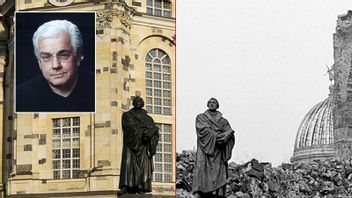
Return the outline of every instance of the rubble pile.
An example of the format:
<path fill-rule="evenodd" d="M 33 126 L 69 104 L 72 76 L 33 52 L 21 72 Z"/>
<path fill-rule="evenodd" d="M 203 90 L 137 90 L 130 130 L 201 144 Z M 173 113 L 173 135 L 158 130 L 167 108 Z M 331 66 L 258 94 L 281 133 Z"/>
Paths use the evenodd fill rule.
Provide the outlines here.
<path fill-rule="evenodd" d="M 188 150 L 186 151 L 182 151 L 182 153 L 181 154 L 177 153 L 176 156 L 176 193 L 177 197 L 182 198 L 189 198 L 193 197 L 191 193 L 192 190 L 193 172 L 194 167 L 196 158 L 196 153 L 193 151 Z"/>
<path fill-rule="evenodd" d="M 187 150 L 189 151 L 182 151 L 181 155 L 177 153 L 176 160 L 176 181 L 180 181 L 179 182 L 180 185 L 185 182 L 191 187 L 192 187 L 193 175 L 193 171 L 195 164 L 196 157 L 196 153 L 193 151 Z"/>
<path fill-rule="evenodd" d="M 317 161 L 307 164 L 302 163 L 296 164 L 284 163 L 277 167 L 272 167 L 270 163 L 261 163 L 254 159 L 242 165 L 235 164 L 234 162 L 229 163 L 229 175 L 227 189 L 228 198 L 249 198 L 254 197 L 263 198 L 267 197 L 294 198 L 306 197 L 315 198 L 331 198 L 339 197 L 343 198 L 352 197 L 352 161 L 341 162 L 336 160 Z M 191 193 L 194 163 L 195 163 L 195 152 L 191 151 L 183 151 L 181 154 L 177 154 L 177 176 L 176 193 L 178 198 L 189 198 L 194 196 Z"/>

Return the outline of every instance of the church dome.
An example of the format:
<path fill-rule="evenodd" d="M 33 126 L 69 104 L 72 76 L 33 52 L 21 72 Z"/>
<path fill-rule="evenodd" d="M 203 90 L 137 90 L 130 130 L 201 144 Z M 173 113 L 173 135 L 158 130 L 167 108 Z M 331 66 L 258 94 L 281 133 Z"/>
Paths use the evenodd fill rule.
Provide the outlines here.
<path fill-rule="evenodd" d="M 293 157 L 291 159 L 292 163 L 299 162 L 311 162 L 318 159 L 323 160 L 331 158 L 334 156 L 334 149 L 333 145 L 334 141 L 333 124 L 333 120 L 331 99 L 330 97 L 325 100 L 319 103 L 312 108 L 306 115 L 302 121 L 297 132 L 295 144 Z"/>

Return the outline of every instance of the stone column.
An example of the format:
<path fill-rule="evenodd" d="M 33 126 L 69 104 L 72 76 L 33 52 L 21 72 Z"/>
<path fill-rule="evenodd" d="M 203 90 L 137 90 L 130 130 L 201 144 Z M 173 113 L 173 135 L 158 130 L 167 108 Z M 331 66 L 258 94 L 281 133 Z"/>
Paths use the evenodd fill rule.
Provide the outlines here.
<path fill-rule="evenodd" d="M 3 41 L 3 47 L 7 50 L 3 51 L 7 54 L 4 56 L 6 62 L 0 66 L 0 78 L 1 84 L 0 93 L 0 104 L 1 126 L 3 131 L 0 144 L 2 145 L 2 161 L 3 159 L 2 168 L 2 179 L 1 183 L 5 184 L 8 180 L 10 174 L 12 170 L 13 160 L 13 151 L 12 146 L 15 138 L 13 120 L 14 122 L 15 116 L 13 106 L 14 102 L 13 98 L 14 84 L 14 18 L 13 13 L 10 12 L 5 18 L 5 20 L 7 27 L 7 33 L 8 37 Z M 5 188 L 0 191 L 4 192 Z M 11 5 L 14 6 L 14 4 Z"/>
<path fill-rule="evenodd" d="M 2 162 L 0 164 L 0 197 L 4 197 L 4 186 L 6 171 L 6 167 L 5 163 L 6 159 L 6 153 L 4 143 L 4 141 L 6 134 L 5 135 L 4 120 L 4 72 L 7 62 L 8 50 L 7 46 L 8 34 L 8 27 L 6 21 L 6 17 L 1 17 L 0 20 L 0 127 L 1 131 L 0 140 L 0 145 L 2 145 L 0 148 L 0 158 Z"/>
<path fill-rule="evenodd" d="M 333 106 L 334 128 L 335 150 L 336 157 L 341 160 L 346 160 L 352 158 L 352 18 L 351 20 L 352 11 L 348 11 L 348 13 L 343 15 L 338 16 L 336 32 L 333 36 L 334 42 L 334 59 L 333 72 L 334 76 L 333 97 Z"/>
<path fill-rule="evenodd" d="M 135 11 L 123 1 L 113 1 L 111 2 L 105 2 L 105 9 L 97 10 L 96 26 L 97 30 L 97 34 L 96 38 L 97 48 L 96 58 L 97 60 L 97 85 L 97 108 L 94 132 L 94 147 L 107 152 L 99 152 L 94 149 L 95 155 L 94 163 L 97 168 L 92 174 L 91 191 L 97 190 L 98 182 L 94 180 L 94 176 L 103 178 L 112 176 L 111 181 L 112 190 L 117 190 L 118 186 L 122 148 L 122 141 L 121 118 L 122 112 L 130 109 L 131 100 L 131 96 L 134 96 L 133 87 L 135 80 L 132 73 L 133 67 L 131 63 L 130 29 L 132 24 L 132 18 Z"/>
<path fill-rule="evenodd" d="M 4 82 L 3 79 L 3 74 L 4 68 L 6 64 L 6 50 L 7 52 L 6 43 L 2 41 L 0 43 L 0 74 L 1 72 L 0 79 L 0 86 L 1 84 L 0 91 L 0 118 L 1 116 L 0 123 L 0 129 L 2 129 L 2 134 L 0 137 L 0 145 L 2 145 L 0 148 L 0 157 L 2 161 L 2 163 L 0 163 L 0 197 L 4 197 L 4 174 L 6 174 L 6 170 L 4 165 L 6 160 L 5 156 L 6 156 L 4 147 L 4 140 L 3 142 L 5 135 L 4 131 L 3 118 L 3 107 L 4 109 L 3 102 L 3 94 L 4 94 L 3 90 L 3 86 L 2 86 Z"/>

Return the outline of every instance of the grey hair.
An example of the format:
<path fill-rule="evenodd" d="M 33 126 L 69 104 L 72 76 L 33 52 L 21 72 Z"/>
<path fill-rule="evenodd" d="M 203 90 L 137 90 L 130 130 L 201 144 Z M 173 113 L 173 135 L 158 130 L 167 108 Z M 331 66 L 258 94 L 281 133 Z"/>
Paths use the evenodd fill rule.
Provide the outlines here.
<path fill-rule="evenodd" d="M 39 59 L 38 44 L 38 40 L 41 38 L 58 38 L 61 33 L 65 32 L 69 34 L 70 38 L 71 45 L 73 49 L 73 54 L 76 55 L 79 49 L 83 48 L 83 42 L 80 31 L 79 30 L 77 26 L 71 22 L 66 20 L 52 20 L 41 25 L 36 31 L 33 35 L 32 42 L 33 42 L 34 52 L 38 60 Z"/>

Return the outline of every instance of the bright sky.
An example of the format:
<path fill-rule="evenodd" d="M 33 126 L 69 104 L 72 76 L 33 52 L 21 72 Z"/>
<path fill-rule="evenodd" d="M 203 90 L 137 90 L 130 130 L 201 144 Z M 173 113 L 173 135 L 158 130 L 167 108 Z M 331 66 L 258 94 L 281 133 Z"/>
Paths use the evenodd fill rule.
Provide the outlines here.
<path fill-rule="evenodd" d="M 346 13 L 352 6 L 352 2 L 348 0 L 225 0 L 219 1 L 203 0 L 177 0 L 177 129 L 177 152 L 192 149 L 196 146 L 195 117 L 207 109 L 206 104 L 210 96 L 219 99 L 220 110 L 228 120 L 235 131 L 236 143 L 231 161 L 238 163 L 246 162 L 253 158 L 257 159 L 262 162 L 271 162 L 275 166 L 289 161 L 293 153 L 293 148 L 297 130 L 304 116 L 314 105 L 328 97 L 328 87 L 330 83 L 326 74 L 328 66 L 333 65 L 333 35 L 335 31 L 337 16 Z"/>

